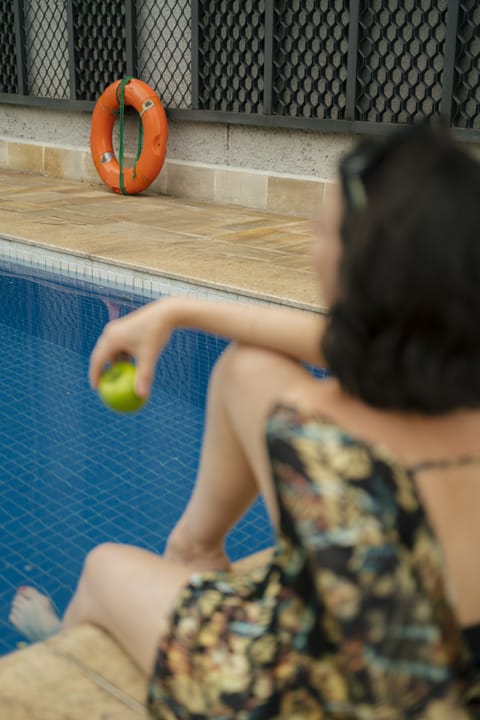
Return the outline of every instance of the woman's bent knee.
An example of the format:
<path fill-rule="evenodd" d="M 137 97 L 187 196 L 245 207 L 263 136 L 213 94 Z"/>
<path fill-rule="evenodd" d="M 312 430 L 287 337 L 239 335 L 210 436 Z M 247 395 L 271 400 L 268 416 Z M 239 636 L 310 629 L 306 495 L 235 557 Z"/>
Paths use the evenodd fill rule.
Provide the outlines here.
<path fill-rule="evenodd" d="M 95 546 L 87 555 L 84 561 L 83 571 L 82 575 L 88 578 L 102 577 L 106 574 L 119 550 L 119 546 L 114 543 L 107 542 Z"/>
<path fill-rule="evenodd" d="M 111 576 L 115 573 L 116 562 L 120 549 L 119 545 L 107 542 L 94 547 L 85 558 L 82 572 L 79 583 L 79 589 L 83 597 L 85 602 L 93 603 L 95 597 L 98 593 L 99 587 L 111 581 Z"/>
<path fill-rule="evenodd" d="M 105 594 L 105 587 L 114 580 L 115 570 L 118 564 L 116 560 L 121 552 L 121 546 L 114 543 L 103 543 L 91 549 L 85 558 L 82 571 L 75 594 L 66 612 L 64 619 L 64 628 L 86 622 L 92 622 L 108 629 L 108 619 L 105 615 L 102 599 Z"/>
<path fill-rule="evenodd" d="M 270 350 L 250 345 L 232 342 L 220 357 L 215 366 L 212 381 L 216 381 L 215 375 L 221 380 L 237 387 L 243 384 L 251 385 L 252 378 L 274 375 L 278 373 L 284 374 L 289 372 L 296 373 L 304 373 L 303 369 L 298 362 Z"/>

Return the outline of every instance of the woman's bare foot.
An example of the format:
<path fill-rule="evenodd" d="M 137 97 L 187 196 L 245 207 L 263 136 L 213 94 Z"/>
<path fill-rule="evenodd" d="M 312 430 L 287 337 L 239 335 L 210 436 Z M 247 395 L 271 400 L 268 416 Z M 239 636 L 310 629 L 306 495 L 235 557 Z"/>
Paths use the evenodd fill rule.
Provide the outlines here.
<path fill-rule="evenodd" d="M 174 529 L 170 535 L 165 553 L 165 557 L 169 560 L 189 566 L 192 570 L 201 572 L 212 571 L 222 571 L 230 569 L 230 563 L 222 545 L 212 546 L 207 546 L 194 540 L 191 535 L 185 524 L 179 523 Z"/>
<path fill-rule="evenodd" d="M 13 601 L 9 618 L 10 622 L 29 640 L 34 642 L 43 640 L 59 632 L 61 625 L 61 621 L 56 612 L 50 599 L 33 588 L 29 587 L 21 587 L 17 592 Z"/>

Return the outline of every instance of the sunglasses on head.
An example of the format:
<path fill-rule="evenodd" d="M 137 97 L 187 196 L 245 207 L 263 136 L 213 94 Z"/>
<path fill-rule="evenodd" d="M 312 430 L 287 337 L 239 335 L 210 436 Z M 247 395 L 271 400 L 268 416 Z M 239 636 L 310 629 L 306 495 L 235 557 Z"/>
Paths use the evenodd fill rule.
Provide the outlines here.
<path fill-rule="evenodd" d="M 385 157 L 389 148 L 385 142 L 379 141 L 364 141 L 341 161 L 339 168 L 339 172 L 344 196 L 348 210 L 356 212 L 364 210 L 368 205 L 368 197 L 365 182 L 367 177 L 375 170 Z"/>
<path fill-rule="evenodd" d="M 381 139 L 375 140 L 370 139 L 363 141 L 340 162 L 339 170 L 344 196 L 348 210 L 356 212 L 365 210 L 368 205 L 367 180 L 371 173 L 375 172 L 392 150 L 400 146 L 411 137 L 416 137 L 417 141 L 421 139 L 423 134 L 424 140 L 436 136 L 444 141 L 448 138 L 448 127 L 442 116 L 441 117 L 427 118 L 416 124 L 398 129 Z"/>

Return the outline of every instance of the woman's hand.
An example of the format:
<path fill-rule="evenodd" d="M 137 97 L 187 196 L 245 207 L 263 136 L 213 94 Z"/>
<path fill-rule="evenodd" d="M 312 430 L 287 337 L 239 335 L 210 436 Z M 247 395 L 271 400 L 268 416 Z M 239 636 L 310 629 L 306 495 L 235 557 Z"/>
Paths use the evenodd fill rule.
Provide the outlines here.
<path fill-rule="evenodd" d="M 135 358 L 137 370 L 136 374 L 135 391 L 139 397 L 147 397 L 150 393 L 156 365 L 159 355 L 167 343 L 174 328 L 170 315 L 170 298 L 165 298 L 151 303 L 123 317 L 110 321 L 105 327 L 95 346 L 90 358 L 89 377 L 91 387 L 95 389 L 106 364 L 115 362 L 123 356 Z"/>

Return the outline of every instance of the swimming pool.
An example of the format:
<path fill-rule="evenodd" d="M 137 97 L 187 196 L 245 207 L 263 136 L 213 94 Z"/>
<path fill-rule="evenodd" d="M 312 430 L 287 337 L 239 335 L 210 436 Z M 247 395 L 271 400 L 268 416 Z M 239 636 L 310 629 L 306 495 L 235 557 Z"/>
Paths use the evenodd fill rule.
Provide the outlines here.
<path fill-rule="evenodd" d="M 88 357 L 104 324 L 112 315 L 125 314 L 146 301 L 143 296 L 43 271 L 32 271 L 13 262 L 0 263 L 0 536 L 0 654 L 14 649 L 20 638 L 8 622 L 9 604 L 18 585 L 31 584 L 49 594 L 62 612 L 74 588 L 86 553 L 99 542 L 110 541 L 130 543 L 161 552 L 171 529 L 181 513 L 193 485 L 200 448 L 209 371 L 226 344 L 223 339 L 193 331 L 175 331 L 159 362 L 151 400 L 139 414 L 123 417 L 105 408 L 87 384 Z M 233 560 L 268 546 L 273 540 L 263 503 L 259 499 L 226 540 Z"/>

